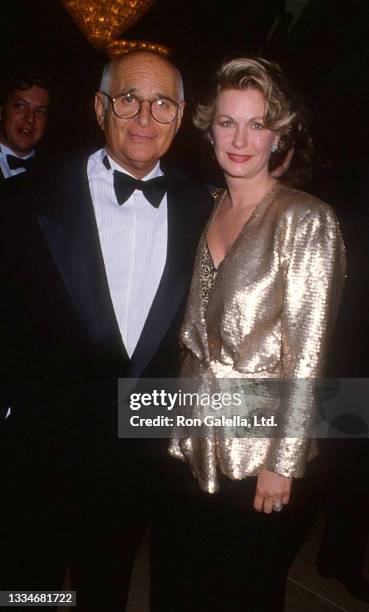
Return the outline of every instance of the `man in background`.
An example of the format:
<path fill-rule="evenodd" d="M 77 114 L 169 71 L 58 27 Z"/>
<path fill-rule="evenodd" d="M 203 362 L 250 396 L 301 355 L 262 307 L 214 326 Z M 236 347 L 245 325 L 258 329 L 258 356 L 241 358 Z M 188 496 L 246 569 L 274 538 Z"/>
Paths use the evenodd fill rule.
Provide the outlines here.
<path fill-rule="evenodd" d="M 0 182 L 29 170 L 32 165 L 38 145 L 44 136 L 47 126 L 50 101 L 50 88 L 47 82 L 34 71 L 15 74 L 0 85 Z"/>

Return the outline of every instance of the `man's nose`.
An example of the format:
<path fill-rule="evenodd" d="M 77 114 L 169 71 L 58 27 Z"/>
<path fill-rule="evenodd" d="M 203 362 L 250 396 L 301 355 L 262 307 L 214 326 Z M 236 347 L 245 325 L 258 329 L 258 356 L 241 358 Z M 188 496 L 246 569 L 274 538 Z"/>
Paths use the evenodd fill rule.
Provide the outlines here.
<path fill-rule="evenodd" d="M 136 118 L 139 124 L 144 127 L 148 125 L 151 121 L 152 119 L 150 102 L 147 100 L 143 100 L 141 103 L 140 109 L 138 114 Z"/>
<path fill-rule="evenodd" d="M 28 123 L 33 124 L 35 121 L 35 110 L 28 108 L 25 114 L 25 118 L 27 122 Z"/>

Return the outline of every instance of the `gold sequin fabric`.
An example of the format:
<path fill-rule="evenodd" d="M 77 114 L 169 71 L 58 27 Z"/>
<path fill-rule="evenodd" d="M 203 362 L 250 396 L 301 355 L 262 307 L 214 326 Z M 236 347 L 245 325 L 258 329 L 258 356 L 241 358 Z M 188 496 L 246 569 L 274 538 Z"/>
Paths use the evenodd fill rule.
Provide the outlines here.
<path fill-rule="evenodd" d="M 279 184 L 258 205 L 219 267 L 205 309 L 201 290 L 204 250 L 208 231 L 224 192 L 217 194 L 214 212 L 199 243 L 190 293 L 180 338 L 185 353 L 181 377 L 193 379 L 200 388 L 212 388 L 219 379 L 251 379 L 256 382 L 271 379 L 292 381 L 289 396 L 274 398 L 274 404 L 265 406 L 276 414 L 279 425 L 278 437 L 229 437 L 216 434 L 203 438 L 188 438 L 172 442 L 171 455 L 188 460 L 202 488 L 209 492 L 217 491 L 219 471 L 235 480 L 258 474 L 262 466 L 288 477 L 302 477 L 309 457 L 314 454 L 309 437 L 314 407 L 312 388 L 314 379 L 322 376 L 327 346 L 339 305 L 345 272 L 344 247 L 335 215 L 329 205 L 306 193 Z M 306 391 L 301 395 L 301 381 Z M 266 405 L 272 400 L 265 398 Z"/>
<path fill-rule="evenodd" d="M 203 249 L 201 254 L 200 261 L 200 289 L 202 300 L 203 308 L 205 313 L 208 305 L 211 292 L 217 272 L 217 270 L 215 266 L 211 255 L 208 246 L 207 241 L 205 240 Z"/>

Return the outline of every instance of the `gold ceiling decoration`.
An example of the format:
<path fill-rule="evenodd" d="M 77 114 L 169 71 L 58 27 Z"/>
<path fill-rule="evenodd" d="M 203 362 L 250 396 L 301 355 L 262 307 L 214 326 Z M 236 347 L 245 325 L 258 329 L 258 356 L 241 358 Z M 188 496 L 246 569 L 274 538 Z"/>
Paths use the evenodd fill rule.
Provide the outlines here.
<path fill-rule="evenodd" d="M 118 57 L 120 55 L 127 52 L 140 49 L 141 50 L 153 51 L 167 56 L 171 54 L 171 49 L 162 45 L 161 44 L 135 40 L 115 39 L 104 48 L 105 52 L 112 58 Z"/>
<path fill-rule="evenodd" d="M 61 0 L 61 2 L 91 44 L 99 50 L 103 50 L 113 57 L 133 49 L 143 48 L 157 51 L 168 54 L 169 50 L 161 45 L 153 43 L 146 43 L 139 41 L 131 41 L 118 39 L 119 35 L 139 19 L 157 0 Z"/>

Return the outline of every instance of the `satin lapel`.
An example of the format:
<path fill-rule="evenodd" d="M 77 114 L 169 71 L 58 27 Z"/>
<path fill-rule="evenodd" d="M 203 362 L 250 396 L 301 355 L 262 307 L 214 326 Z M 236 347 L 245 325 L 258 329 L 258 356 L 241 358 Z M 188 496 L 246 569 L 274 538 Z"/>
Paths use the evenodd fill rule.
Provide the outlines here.
<path fill-rule="evenodd" d="M 131 377 L 140 376 L 154 355 L 171 324 L 181 304 L 185 298 L 189 283 L 191 268 L 187 263 L 191 258 L 191 216 L 182 191 L 173 179 L 170 185 L 167 196 L 168 210 L 168 239 L 166 263 L 161 280 L 138 344 L 132 357 Z"/>
<path fill-rule="evenodd" d="M 128 359 L 121 337 L 115 315 L 110 295 L 88 182 L 86 164 L 81 164 L 72 170 L 65 181 L 60 194 L 56 195 L 59 205 L 59 209 L 56 215 L 38 214 L 38 221 L 50 251 L 55 261 L 66 288 L 82 323 L 86 328 L 88 334 L 93 342 L 104 346 L 108 353 L 116 352 L 119 358 Z"/>

